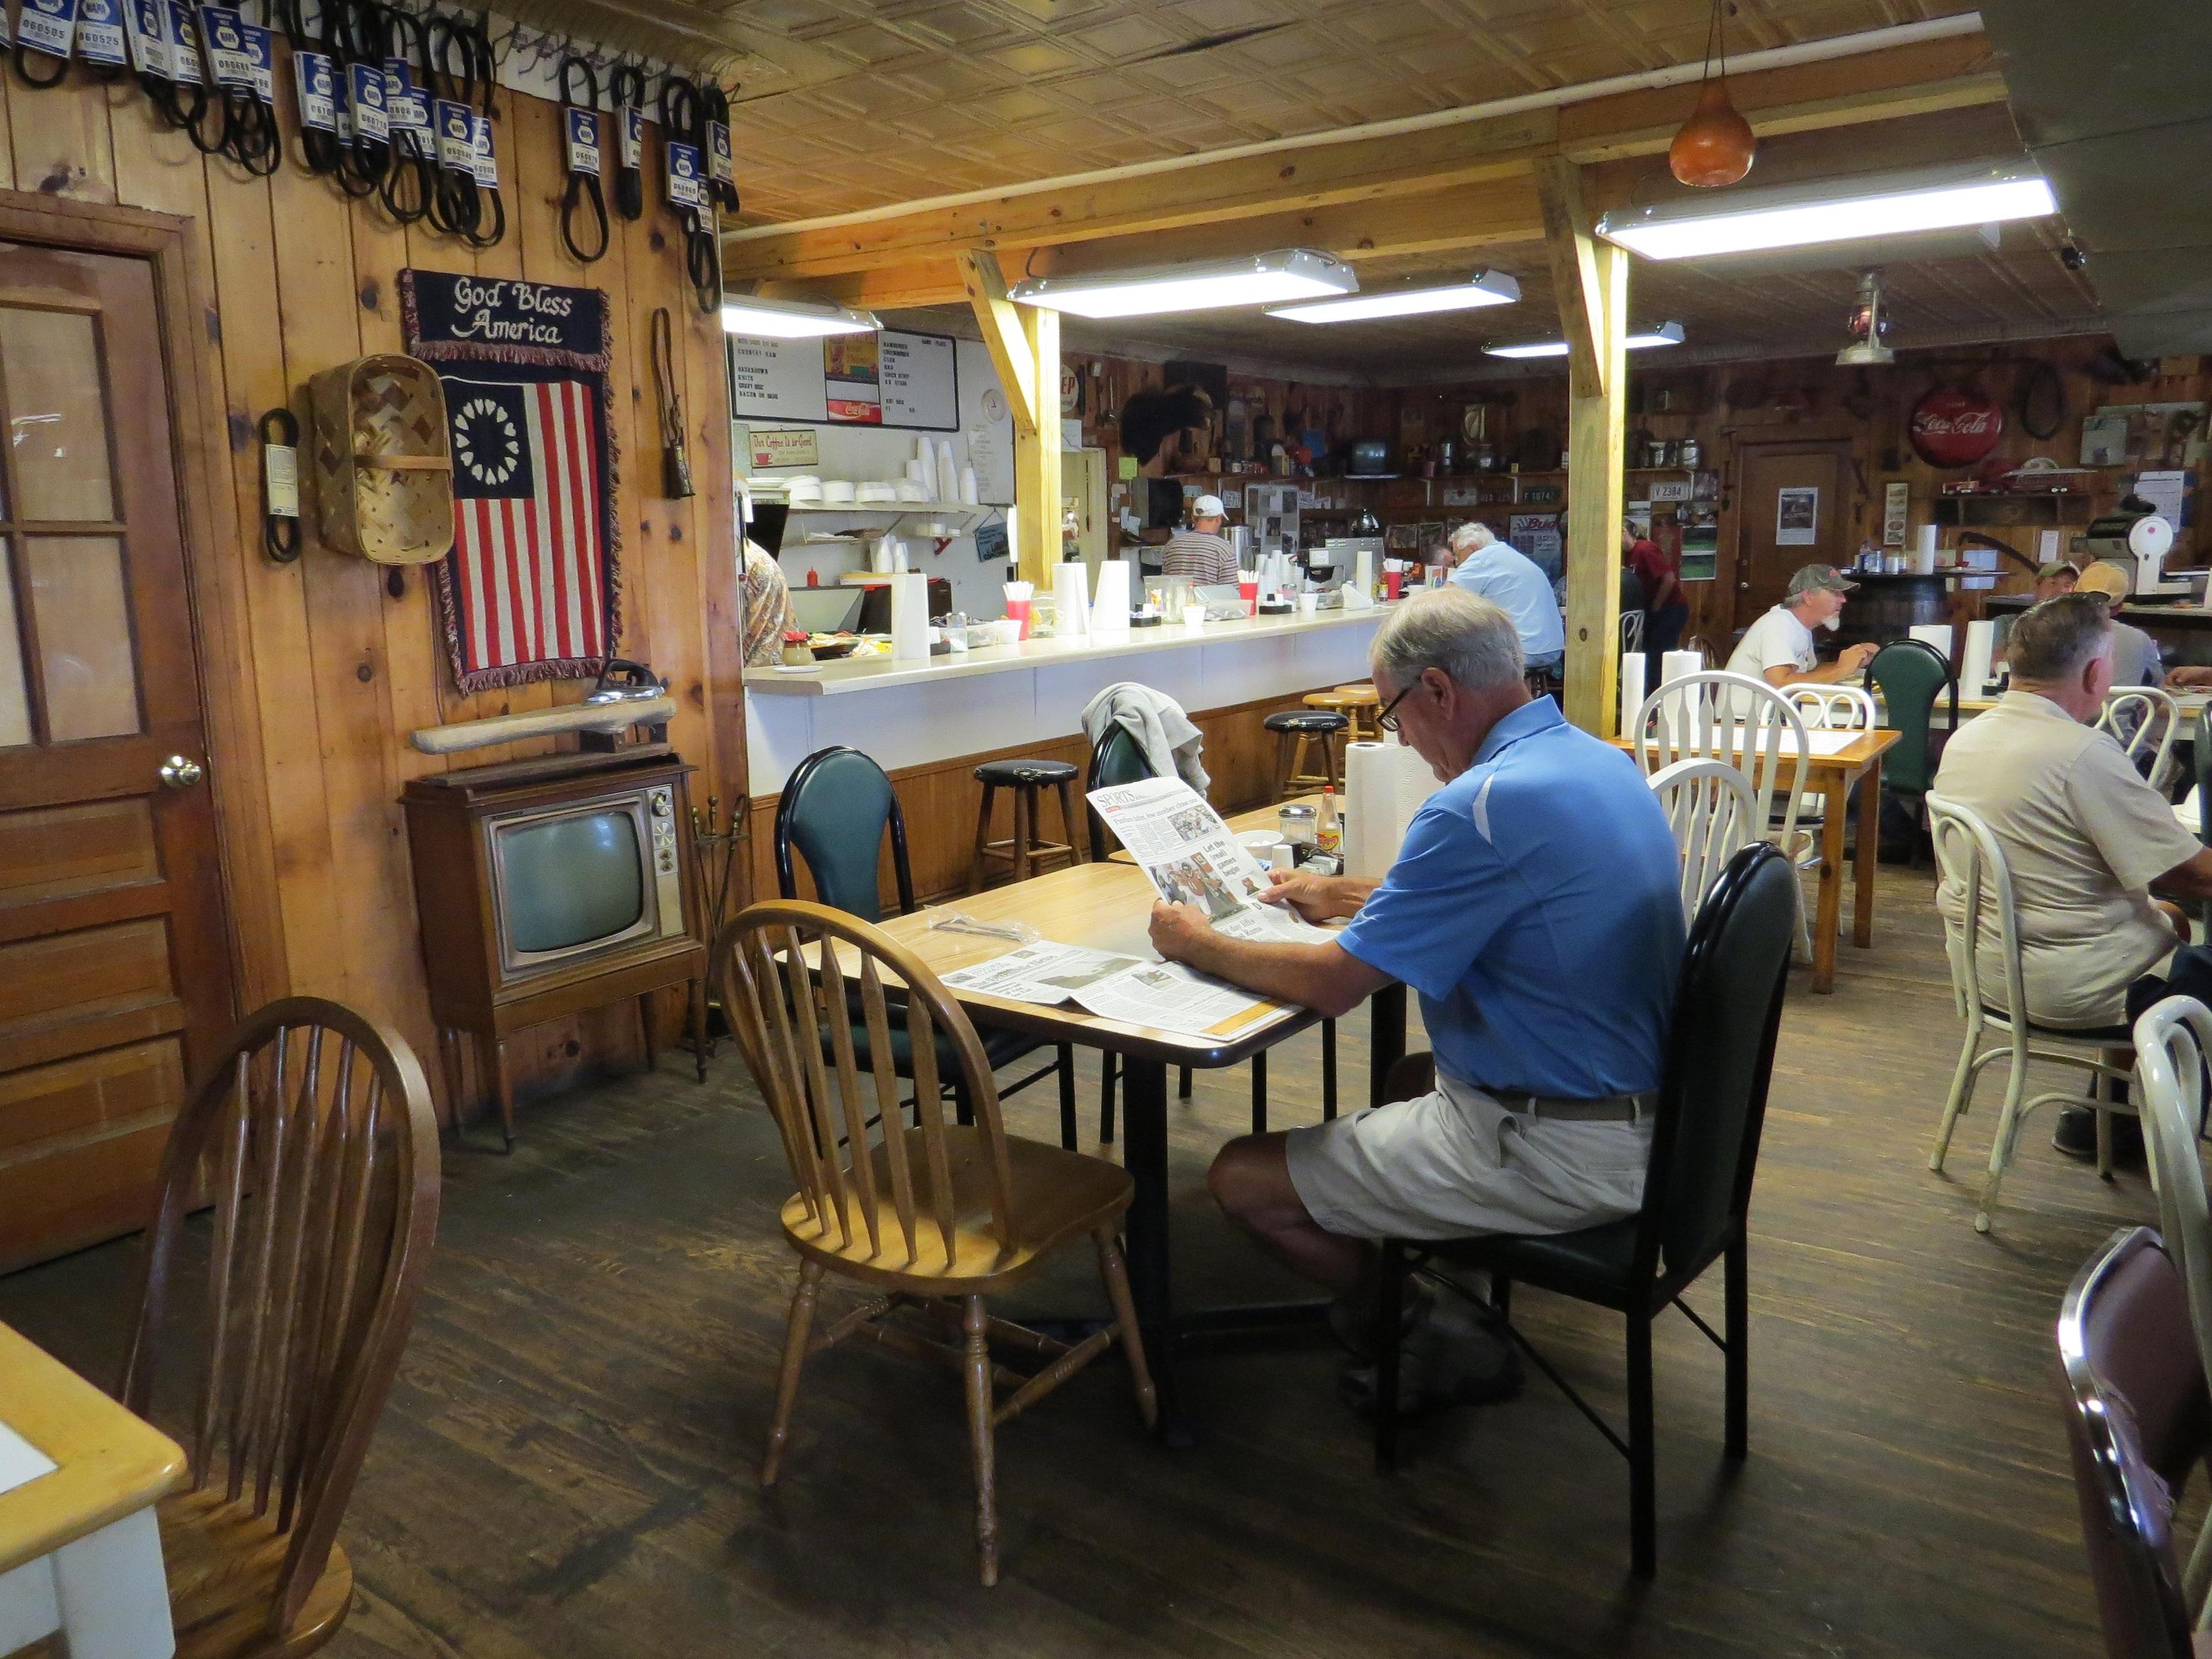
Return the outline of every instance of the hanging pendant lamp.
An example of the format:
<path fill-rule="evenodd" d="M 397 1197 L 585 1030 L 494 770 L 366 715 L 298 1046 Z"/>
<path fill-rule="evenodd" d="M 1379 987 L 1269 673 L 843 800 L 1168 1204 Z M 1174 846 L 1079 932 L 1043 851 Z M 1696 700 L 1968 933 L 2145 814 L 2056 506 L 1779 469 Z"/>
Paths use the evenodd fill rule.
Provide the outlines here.
<path fill-rule="evenodd" d="M 1731 104 L 1726 90 L 1723 8 L 1728 0 L 1711 0 L 1705 72 L 1696 107 L 1672 140 L 1668 153 L 1670 170 L 1676 179 L 1686 185 L 1714 188 L 1735 185 L 1748 174 L 1755 157 L 1756 139 L 1749 123 Z"/>

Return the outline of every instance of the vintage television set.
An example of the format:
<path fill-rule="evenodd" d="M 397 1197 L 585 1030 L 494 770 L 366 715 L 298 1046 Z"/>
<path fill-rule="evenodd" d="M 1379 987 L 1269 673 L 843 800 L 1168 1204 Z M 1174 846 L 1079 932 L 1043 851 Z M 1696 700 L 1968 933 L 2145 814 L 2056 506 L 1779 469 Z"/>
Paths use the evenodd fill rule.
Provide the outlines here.
<path fill-rule="evenodd" d="M 481 1073 L 495 1092 L 504 1137 L 513 1143 L 513 1097 L 503 1045 L 515 1031 L 627 998 L 636 1000 L 649 1063 L 654 1054 L 651 997 L 669 986 L 686 986 L 703 1081 L 704 942 L 689 836 L 688 765 L 660 743 L 486 766 L 414 779 L 403 793 L 431 1008 L 458 1122 L 464 1097 L 461 1039 L 476 1041 Z"/>

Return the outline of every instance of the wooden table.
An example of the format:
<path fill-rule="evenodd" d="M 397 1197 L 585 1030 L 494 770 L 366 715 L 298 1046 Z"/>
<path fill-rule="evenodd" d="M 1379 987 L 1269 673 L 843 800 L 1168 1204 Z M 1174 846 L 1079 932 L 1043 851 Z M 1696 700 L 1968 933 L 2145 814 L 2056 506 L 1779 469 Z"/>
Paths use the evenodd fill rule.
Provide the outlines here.
<path fill-rule="evenodd" d="M 1300 1009 L 1228 1038 L 1187 1035 L 1100 1018 L 1069 1003 L 1048 1007 L 962 991 L 950 992 L 972 1015 L 1043 1038 L 1117 1054 L 1123 1087 L 1122 1160 L 1136 1187 L 1126 1227 L 1131 1285 L 1160 1394 L 1162 1431 L 1170 1443 L 1188 1444 L 1192 1430 L 1176 1386 L 1176 1344 L 1197 1331 L 1253 1324 L 1272 1310 L 1176 1314 L 1170 1288 L 1167 1152 L 1168 1067 L 1218 1068 L 1237 1064 L 1312 1026 L 1320 1016 Z M 1154 890 L 1139 868 L 1111 861 L 1081 865 L 956 900 L 953 907 L 982 922 L 1026 922 L 1050 942 L 1149 957 L 1148 925 Z M 884 921 L 882 927 L 940 975 L 1016 949 L 1009 939 L 931 929 L 932 909 Z M 1392 983 L 1370 997 L 1370 1103 L 1379 1104 L 1383 1078 L 1406 1048 L 1405 988 Z"/>
<path fill-rule="evenodd" d="M 1881 757 L 1904 734 L 1893 729 L 1877 728 L 1853 734 L 1850 744 L 1831 753 L 1809 756 L 1803 788 L 1823 796 L 1820 873 L 1813 937 L 1814 990 L 1830 994 L 1834 988 L 1849 790 L 1855 783 L 1860 786 L 1858 844 L 1855 861 L 1853 943 L 1860 948 L 1870 947 L 1879 831 Z M 1786 756 L 1781 763 L 1780 789 L 1788 789 L 1796 763 Z M 1615 738 L 1613 744 L 1633 754 L 1632 741 Z"/>
<path fill-rule="evenodd" d="M 0 1655 L 60 1631 L 72 1659 L 167 1659 L 175 1648 L 155 1504 L 185 1476 L 185 1458 L 179 1446 L 8 1328 L 0 1324 Z"/>

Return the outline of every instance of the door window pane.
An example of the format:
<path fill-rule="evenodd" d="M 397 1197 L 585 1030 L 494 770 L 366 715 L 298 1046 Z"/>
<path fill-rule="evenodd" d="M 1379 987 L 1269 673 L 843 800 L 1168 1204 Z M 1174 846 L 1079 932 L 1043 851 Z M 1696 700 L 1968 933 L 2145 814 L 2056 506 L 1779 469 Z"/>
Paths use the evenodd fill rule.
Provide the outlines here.
<path fill-rule="evenodd" d="M 27 706 L 21 637 L 16 614 L 11 553 L 6 538 L 0 538 L 0 747 L 28 744 L 33 738 Z"/>
<path fill-rule="evenodd" d="M 140 730 L 137 679 L 119 538 L 110 537 L 28 537 L 22 542 L 31 581 L 50 741 L 56 742 L 135 733 Z"/>
<path fill-rule="evenodd" d="M 115 517 L 109 469 L 104 395 L 93 318 L 78 313 L 0 307 L 0 368 L 5 374 L 12 447 L 21 499 L 15 507 L 20 518 L 35 520 L 112 520 Z"/>

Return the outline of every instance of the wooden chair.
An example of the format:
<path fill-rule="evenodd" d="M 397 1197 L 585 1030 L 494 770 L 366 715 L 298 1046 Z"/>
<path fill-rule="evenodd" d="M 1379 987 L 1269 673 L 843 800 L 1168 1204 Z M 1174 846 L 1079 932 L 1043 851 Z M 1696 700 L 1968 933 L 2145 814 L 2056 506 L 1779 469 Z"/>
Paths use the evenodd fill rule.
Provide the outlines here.
<path fill-rule="evenodd" d="M 2115 689 L 2108 692 L 2095 726 L 2119 740 L 2126 755 L 2154 787 L 2165 793 L 2172 782 L 2172 754 L 2182 725 L 2179 705 L 2172 695 L 2156 687 L 2137 686 Z"/>
<path fill-rule="evenodd" d="M 204 1302 L 196 1309 L 204 1353 L 187 1443 L 191 1485 L 159 1504 L 158 1516 L 180 1659 L 237 1659 L 310 1653 L 333 1636 L 348 1611 L 353 1574 L 335 1535 L 406 1340 L 434 1237 L 441 1194 L 438 1136 L 424 1073 L 404 1040 L 382 1022 L 317 998 L 272 1002 L 240 1024 L 174 1123 L 164 1154 L 119 1399 L 147 1416 L 162 1372 L 194 1348 L 170 1323 L 189 1300 L 179 1248 L 188 1212 L 213 1200 L 213 1221 Z"/>
<path fill-rule="evenodd" d="M 1650 776 L 1649 783 L 1668 816 L 1682 861 L 1680 893 L 1686 923 L 1693 923 L 1706 894 L 1738 850 L 1760 835 L 1753 799 L 1741 771 L 1730 763 L 1707 759 L 1675 761 Z"/>
<path fill-rule="evenodd" d="M 776 1481 L 805 1358 L 852 1334 L 951 1365 L 963 1376 L 976 1494 L 976 1537 L 983 1584 L 999 1577 L 994 1432 L 1121 1339 L 1145 1423 L 1155 1421 L 1156 1404 L 1115 1231 L 1134 1193 L 1131 1176 L 1113 1164 L 1005 1133 L 993 1073 L 972 1024 L 935 975 L 910 952 L 872 926 L 818 904 L 774 900 L 752 905 L 721 930 L 713 956 L 741 1051 L 771 1111 L 799 1189 L 781 1207 L 782 1231 L 801 1262 L 760 1481 Z M 1072 1346 L 988 1316 L 986 1297 L 1019 1285 L 1055 1253 L 1088 1234 L 1093 1242 L 1114 1322 Z M 894 1068 L 887 981 L 903 988 L 905 1024 L 915 1072 L 915 1125 L 905 1127 Z M 975 1110 L 972 1127 L 945 1123 L 936 1067 L 941 1041 L 949 1041 Z M 871 1299 L 811 1335 L 820 1282 L 831 1271 L 868 1287 Z M 886 1322 L 886 1315 L 911 1306 L 957 1327 L 962 1344 L 954 1348 Z M 1026 1377 L 993 1360 L 994 1339 L 1045 1362 Z M 863 1077 L 846 1012 L 857 997 L 872 1065 Z"/>
<path fill-rule="evenodd" d="M 1958 915 L 1944 915 L 1943 924 L 1955 1004 L 1967 1028 L 1929 1166 L 1941 1173 L 1957 1120 L 1968 1109 L 1981 1070 L 1996 1059 L 2008 1061 L 2007 1091 L 1990 1152 L 1989 1174 L 1974 1222 L 1977 1231 L 1988 1233 L 2002 1175 L 2014 1155 L 2021 1126 L 2029 1113 L 2044 1103 L 2087 1106 L 2097 1110 L 2098 1173 L 2111 1179 L 2110 1111 L 2136 1112 L 2133 1103 L 2110 1099 L 2109 1084 L 2130 1078 L 2132 1035 L 2125 1025 L 2086 1030 L 2050 1028 L 2032 1022 L 2027 1011 L 2015 903 L 2007 862 L 1993 832 L 1977 813 L 1931 793 L 1927 802 L 1937 863 L 1945 884 L 1957 893 Z M 2034 1059 L 2088 1068 L 2094 1081 L 2092 1096 L 2057 1090 L 2026 1097 L 2029 1062 Z M 1986 984 L 1978 943 L 1996 945 L 2002 967 L 1997 985 Z M 1978 1052 L 1985 1031 L 2005 1038 L 2003 1044 Z"/>

